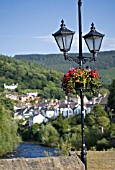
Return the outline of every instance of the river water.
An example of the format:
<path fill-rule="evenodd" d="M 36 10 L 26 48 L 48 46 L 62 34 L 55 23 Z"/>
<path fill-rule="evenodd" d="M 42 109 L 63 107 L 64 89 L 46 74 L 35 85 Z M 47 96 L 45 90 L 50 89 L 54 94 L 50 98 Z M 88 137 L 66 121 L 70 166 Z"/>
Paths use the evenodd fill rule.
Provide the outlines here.
<path fill-rule="evenodd" d="M 46 153 L 49 153 L 49 155 L 54 156 L 56 156 L 55 152 L 55 148 L 51 148 L 42 146 L 37 144 L 25 143 L 20 143 L 18 147 L 15 149 L 13 153 L 10 153 L 5 156 L 5 158 L 23 158 L 21 157 L 26 158 L 33 158 L 42 157 L 46 157 Z"/>

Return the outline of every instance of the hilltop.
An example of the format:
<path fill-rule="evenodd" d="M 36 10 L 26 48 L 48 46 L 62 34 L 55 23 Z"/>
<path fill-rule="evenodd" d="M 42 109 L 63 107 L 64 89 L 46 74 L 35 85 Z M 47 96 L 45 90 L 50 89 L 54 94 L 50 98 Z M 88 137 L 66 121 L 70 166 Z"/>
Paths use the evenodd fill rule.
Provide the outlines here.
<path fill-rule="evenodd" d="M 21 60 L 29 60 L 29 61 L 38 63 L 48 67 L 49 68 L 56 70 L 60 72 L 64 72 L 64 73 L 68 71 L 69 69 L 69 68 L 78 66 L 78 64 L 77 64 L 73 61 L 64 60 L 63 54 L 31 54 L 27 55 L 15 55 L 14 58 Z M 106 51 L 102 52 L 99 52 L 97 55 L 96 61 L 94 62 L 87 62 L 86 65 L 90 66 L 92 69 L 97 68 L 98 68 L 100 74 L 103 78 L 104 85 L 105 84 L 110 84 L 113 79 L 114 79 L 115 71 L 115 51 Z M 75 57 L 79 55 L 77 54 L 73 53 L 68 55 Z M 88 53 L 84 53 L 83 55 L 87 57 L 91 54 Z"/>

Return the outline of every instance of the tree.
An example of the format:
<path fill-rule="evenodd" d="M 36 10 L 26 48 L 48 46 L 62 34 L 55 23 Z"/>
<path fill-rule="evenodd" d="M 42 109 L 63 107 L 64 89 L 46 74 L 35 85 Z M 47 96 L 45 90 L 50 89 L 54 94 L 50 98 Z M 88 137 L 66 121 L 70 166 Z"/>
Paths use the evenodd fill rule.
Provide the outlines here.
<path fill-rule="evenodd" d="M 91 114 L 86 114 L 85 121 L 86 125 L 92 127 L 90 126 L 94 126 L 96 122 L 94 114 L 93 114 L 89 113 Z"/>
<path fill-rule="evenodd" d="M 69 140 L 63 141 L 63 138 L 62 140 L 61 138 L 60 143 L 57 148 L 58 153 L 61 153 L 58 155 L 69 156 L 69 152 L 71 151 L 72 146 Z M 59 151 L 58 152 L 58 150 L 59 150 Z"/>
<path fill-rule="evenodd" d="M 100 104 L 98 104 L 94 106 L 91 112 L 91 115 L 92 113 L 95 117 L 102 116 L 108 117 L 108 115 L 104 110 Z"/>
<path fill-rule="evenodd" d="M 110 119 L 104 116 L 100 116 L 98 117 L 97 118 L 97 122 L 100 128 L 101 127 L 106 128 L 110 123 Z"/>
<path fill-rule="evenodd" d="M 97 147 L 96 145 L 97 150 L 105 150 L 109 148 L 110 146 L 109 142 L 106 138 L 102 138 L 102 139 L 97 141 Z"/>
<path fill-rule="evenodd" d="M 50 124 L 45 125 L 47 126 L 42 125 L 40 130 L 39 133 L 40 138 L 41 142 L 41 144 L 48 146 L 57 146 L 57 145 L 59 141 L 59 135 L 56 129 L 49 123 Z"/>
<path fill-rule="evenodd" d="M 13 151 L 14 147 L 15 149 L 20 140 L 19 136 L 17 134 L 17 125 L 15 121 L 13 119 L 11 115 L 9 110 L 5 109 L 5 107 L 4 106 L 0 104 L 0 155 L 7 154 L 5 153 Z"/>
<path fill-rule="evenodd" d="M 108 97 L 108 107 L 110 107 L 111 111 L 112 109 L 115 114 L 115 78 L 112 82 L 112 84 L 111 84 L 109 89 L 110 91 L 110 93 Z"/>
<path fill-rule="evenodd" d="M 88 150 L 91 148 L 96 146 L 98 139 L 99 141 L 102 137 L 102 134 L 100 129 L 98 127 L 92 126 L 94 127 L 89 127 L 88 131 L 86 133 L 86 146 Z"/>
<path fill-rule="evenodd" d="M 14 111 L 13 110 L 13 101 L 10 99 L 3 96 L 5 95 L 0 95 L 0 104 L 4 106 L 6 109 Z"/>
<path fill-rule="evenodd" d="M 56 129 L 59 133 L 61 137 L 62 136 L 63 136 L 64 133 L 68 133 L 70 129 L 70 125 L 68 123 L 68 119 L 63 119 L 62 114 L 59 114 L 59 116 L 57 118 L 52 124 Z"/>

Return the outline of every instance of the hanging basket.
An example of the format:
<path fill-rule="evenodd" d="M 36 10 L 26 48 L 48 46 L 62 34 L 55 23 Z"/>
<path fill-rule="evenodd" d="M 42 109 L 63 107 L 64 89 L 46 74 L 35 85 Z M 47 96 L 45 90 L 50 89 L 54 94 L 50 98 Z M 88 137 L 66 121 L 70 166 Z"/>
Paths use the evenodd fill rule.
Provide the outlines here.
<path fill-rule="evenodd" d="M 78 90 L 82 89 L 86 90 L 90 90 L 91 88 L 91 84 L 89 83 L 83 84 L 85 83 L 76 82 L 75 85 L 75 89 Z"/>
<path fill-rule="evenodd" d="M 101 85 L 101 77 L 98 75 L 97 70 L 98 69 L 92 70 L 88 67 L 84 67 L 86 68 L 70 68 L 70 70 L 63 76 L 62 81 L 62 86 L 63 90 L 67 93 L 71 93 L 76 94 L 77 90 L 84 89 L 82 90 L 86 91 L 88 90 L 92 92 L 90 93 L 95 93 L 100 90 L 99 89 Z"/>

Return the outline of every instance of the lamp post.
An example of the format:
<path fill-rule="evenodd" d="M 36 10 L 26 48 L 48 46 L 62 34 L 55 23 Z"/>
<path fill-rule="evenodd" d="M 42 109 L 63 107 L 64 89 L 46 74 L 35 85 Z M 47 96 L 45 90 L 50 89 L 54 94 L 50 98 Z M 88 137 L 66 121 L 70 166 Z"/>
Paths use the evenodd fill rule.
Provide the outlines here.
<path fill-rule="evenodd" d="M 97 52 L 99 52 L 104 35 L 96 31 L 93 22 L 91 25 L 91 29 L 89 33 L 84 36 L 83 37 L 90 52 L 92 54 L 91 57 L 87 57 L 83 56 L 82 51 L 82 24 L 81 9 L 82 1 L 80 0 L 78 0 L 78 18 L 79 36 L 79 55 L 76 57 L 72 57 L 68 55 L 68 51 L 70 50 L 74 34 L 75 34 L 75 32 L 68 29 L 66 27 L 63 20 L 61 22 L 61 27 L 56 33 L 52 34 L 54 37 L 57 43 L 60 50 L 61 51 L 63 52 L 65 60 L 76 61 L 74 62 L 78 63 L 80 68 L 83 68 L 83 64 L 87 62 L 88 61 L 94 61 L 96 60 L 96 56 Z M 82 139 L 81 155 L 81 159 L 85 166 L 85 170 L 87 170 L 86 152 L 85 145 L 85 141 L 84 124 L 84 109 L 83 90 L 84 89 L 80 88 L 81 110 L 81 121 Z"/>

